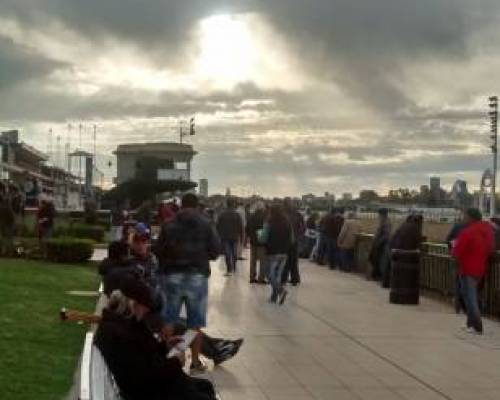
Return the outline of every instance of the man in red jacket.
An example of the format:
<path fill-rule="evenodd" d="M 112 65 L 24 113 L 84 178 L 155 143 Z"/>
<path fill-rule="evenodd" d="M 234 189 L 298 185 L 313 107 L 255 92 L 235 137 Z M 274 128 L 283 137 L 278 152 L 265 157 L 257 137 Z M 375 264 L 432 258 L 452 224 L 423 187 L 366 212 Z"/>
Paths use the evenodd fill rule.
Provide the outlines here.
<path fill-rule="evenodd" d="M 466 226 L 460 233 L 453 248 L 452 253 L 458 264 L 460 281 L 460 289 L 465 303 L 467 315 L 467 323 L 466 330 L 471 333 L 482 334 L 483 328 L 477 296 L 477 288 L 478 284 L 485 274 L 489 258 L 494 250 L 494 240 L 493 229 L 489 223 L 482 221 L 482 215 L 478 209 L 471 208 L 467 210 L 464 219 Z"/>

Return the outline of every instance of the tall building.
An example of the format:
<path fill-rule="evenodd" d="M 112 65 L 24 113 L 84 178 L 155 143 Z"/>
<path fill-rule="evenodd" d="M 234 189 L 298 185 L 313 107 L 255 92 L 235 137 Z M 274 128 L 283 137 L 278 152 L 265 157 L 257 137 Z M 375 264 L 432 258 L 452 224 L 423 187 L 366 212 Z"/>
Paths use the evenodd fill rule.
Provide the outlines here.
<path fill-rule="evenodd" d="M 208 197 L 208 180 L 204 178 L 199 180 L 199 195 L 202 197 Z"/>
<path fill-rule="evenodd" d="M 114 153 L 117 157 L 117 174 L 116 183 L 120 184 L 132 179 L 155 180 L 179 180 L 190 181 L 191 177 L 191 162 L 193 157 L 197 154 L 191 145 L 177 143 L 166 142 L 162 143 L 153 143 L 129 144 L 119 145 L 117 149 Z"/>
<path fill-rule="evenodd" d="M 440 184 L 440 178 L 438 177 L 431 177 L 430 180 L 430 200 L 431 204 L 436 205 L 438 204 L 443 200 L 442 191 Z"/>

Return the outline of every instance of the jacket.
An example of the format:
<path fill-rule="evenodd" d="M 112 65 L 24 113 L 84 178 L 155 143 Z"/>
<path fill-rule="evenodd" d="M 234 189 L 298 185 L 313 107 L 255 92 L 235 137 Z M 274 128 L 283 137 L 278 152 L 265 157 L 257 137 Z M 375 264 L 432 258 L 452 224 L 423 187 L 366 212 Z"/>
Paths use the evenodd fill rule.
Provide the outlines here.
<path fill-rule="evenodd" d="M 105 309 L 94 339 L 94 343 L 99 349 L 119 387 L 121 396 L 126 400 L 163 400 L 183 398 L 189 389 L 190 379 L 183 371 L 180 361 L 176 358 L 166 359 L 166 346 L 155 339 L 144 322 L 118 315 L 112 311 Z"/>
<path fill-rule="evenodd" d="M 356 243 L 357 237 L 361 231 L 361 226 L 359 221 L 353 219 L 345 220 L 337 240 L 338 247 L 345 250 L 349 250 L 354 248 Z"/>
<path fill-rule="evenodd" d="M 221 247 L 220 240 L 207 219 L 196 210 L 192 209 L 184 209 L 178 213 L 174 221 L 168 224 L 163 224 L 158 240 L 156 250 L 161 273 L 199 273 L 208 277 L 210 274 L 210 260 L 215 260 L 219 255 L 221 251 Z"/>
<path fill-rule="evenodd" d="M 268 221 L 268 234 L 267 239 L 265 245 L 267 255 L 287 254 L 292 246 L 293 240 L 293 236 L 292 227 L 290 223 L 286 217 L 283 217 L 281 221 Z"/>
<path fill-rule="evenodd" d="M 343 226 L 344 222 L 344 218 L 340 215 L 328 214 L 323 221 L 323 229 L 324 233 L 328 238 L 332 239 L 337 240 Z"/>
<path fill-rule="evenodd" d="M 406 221 L 396 230 L 391 239 L 389 244 L 392 251 L 394 249 L 405 250 L 419 250 L 423 240 L 421 229 L 418 225 L 412 222 Z"/>
<path fill-rule="evenodd" d="M 246 234 L 249 238 L 252 246 L 259 246 L 260 244 L 257 237 L 257 231 L 263 228 L 265 217 L 265 210 L 258 210 L 249 217 L 246 227 Z"/>
<path fill-rule="evenodd" d="M 462 276 L 472 276 L 477 278 L 481 278 L 485 275 L 488 261 L 494 249 L 494 238 L 492 226 L 487 222 L 479 221 L 470 224 L 461 231 L 456 240 L 455 245 L 452 250 L 453 257 L 457 260 L 459 268 L 459 274 Z"/>
<path fill-rule="evenodd" d="M 222 240 L 231 240 L 236 241 L 242 238 L 244 229 L 243 226 L 243 221 L 239 213 L 232 209 L 227 209 L 220 214 L 217 220 L 216 227 L 219 235 Z"/>

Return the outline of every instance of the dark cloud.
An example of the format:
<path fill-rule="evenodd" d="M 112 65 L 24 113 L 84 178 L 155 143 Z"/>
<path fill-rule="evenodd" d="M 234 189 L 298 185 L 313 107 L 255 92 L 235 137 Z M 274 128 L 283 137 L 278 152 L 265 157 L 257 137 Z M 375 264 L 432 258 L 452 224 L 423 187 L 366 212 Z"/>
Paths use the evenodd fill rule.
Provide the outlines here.
<path fill-rule="evenodd" d="M 26 48 L 15 45 L 14 41 L 0 37 L 0 91 L 31 80 L 35 80 L 46 76 L 56 70 L 67 66 L 66 64 L 56 61 L 48 59 Z"/>

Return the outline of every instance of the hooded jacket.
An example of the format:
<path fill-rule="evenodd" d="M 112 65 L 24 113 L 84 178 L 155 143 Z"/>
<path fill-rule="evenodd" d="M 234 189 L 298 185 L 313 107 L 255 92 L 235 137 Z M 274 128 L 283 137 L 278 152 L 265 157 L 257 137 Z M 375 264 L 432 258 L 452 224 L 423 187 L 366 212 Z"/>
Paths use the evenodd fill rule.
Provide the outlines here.
<path fill-rule="evenodd" d="M 160 272 L 168 274 L 173 273 L 198 273 L 206 276 L 210 276 L 210 268 L 209 264 L 210 260 L 215 260 L 219 255 L 221 251 L 220 239 L 206 218 L 200 214 L 197 210 L 191 209 L 184 209 L 178 213 L 174 221 L 168 224 L 163 225 L 158 241 L 156 250 L 160 265 Z"/>
<path fill-rule="evenodd" d="M 481 221 L 477 221 L 466 226 L 460 233 L 452 250 L 452 254 L 458 262 L 459 268 L 459 274 L 462 276 L 472 276 L 478 278 L 482 278 L 485 274 L 488 261 L 494 249 L 494 236 L 492 226 L 487 222 Z"/>
<path fill-rule="evenodd" d="M 118 315 L 112 311 L 105 309 L 94 339 L 95 344 L 101 352 L 120 390 L 121 396 L 126 400 L 164 400 L 182 398 L 189 389 L 189 378 L 183 371 L 180 361 L 176 358 L 166 359 L 166 346 L 156 341 L 144 322 Z"/>

